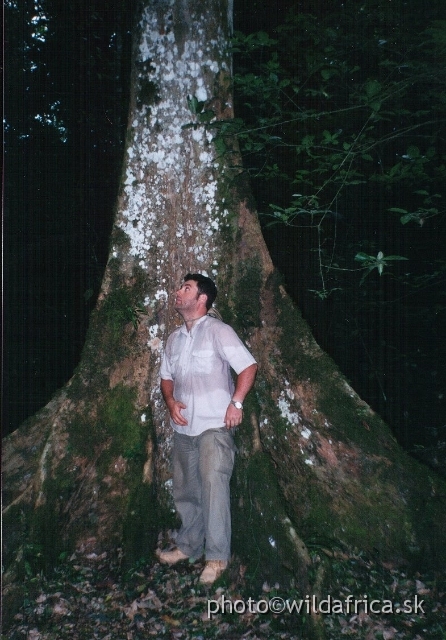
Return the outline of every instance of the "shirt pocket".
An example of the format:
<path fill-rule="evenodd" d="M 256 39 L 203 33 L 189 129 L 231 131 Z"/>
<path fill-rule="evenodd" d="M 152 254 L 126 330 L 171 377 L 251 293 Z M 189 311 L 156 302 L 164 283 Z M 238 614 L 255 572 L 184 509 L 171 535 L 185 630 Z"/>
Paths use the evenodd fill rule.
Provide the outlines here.
<path fill-rule="evenodd" d="M 214 368 L 215 360 L 214 351 L 209 349 L 205 350 L 196 350 L 192 352 L 192 370 L 195 375 L 207 375 L 211 374 Z"/>

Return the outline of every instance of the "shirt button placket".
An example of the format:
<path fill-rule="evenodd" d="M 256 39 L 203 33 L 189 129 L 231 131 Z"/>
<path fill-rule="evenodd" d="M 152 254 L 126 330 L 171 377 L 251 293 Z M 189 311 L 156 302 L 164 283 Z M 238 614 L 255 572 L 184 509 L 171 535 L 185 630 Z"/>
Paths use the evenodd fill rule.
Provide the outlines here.
<path fill-rule="evenodd" d="M 187 335 L 186 350 L 186 358 L 183 359 L 183 373 L 186 373 L 186 371 L 190 357 L 190 355 L 192 347 L 192 336 L 190 333 Z"/>

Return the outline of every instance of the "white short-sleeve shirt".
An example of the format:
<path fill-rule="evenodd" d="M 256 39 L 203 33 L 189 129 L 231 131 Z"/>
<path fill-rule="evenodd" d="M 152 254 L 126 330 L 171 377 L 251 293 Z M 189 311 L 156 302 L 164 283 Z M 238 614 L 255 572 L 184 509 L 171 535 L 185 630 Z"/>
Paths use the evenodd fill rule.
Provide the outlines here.
<path fill-rule="evenodd" d="M 187 406 L 181 413 L 188 422 L 187 426 L 179 426 L 171 420 L 171 426 L 177 431 L 188 435 L 195 436 L 210 428 L 220 428 L 224 426 L 224 417 L 234 391 L 234 385 L 231 374 L 231 368 L 238 374 L 256 362 L 251 354 L 232 328 L 216 318 L 209 316 L 203 316 L 195 324 L 189 333 L 184 324 L 169 335 L 163 355 L 160 374 L 162 379 L 172 380 L 174 384 L 173 397 Z"/>

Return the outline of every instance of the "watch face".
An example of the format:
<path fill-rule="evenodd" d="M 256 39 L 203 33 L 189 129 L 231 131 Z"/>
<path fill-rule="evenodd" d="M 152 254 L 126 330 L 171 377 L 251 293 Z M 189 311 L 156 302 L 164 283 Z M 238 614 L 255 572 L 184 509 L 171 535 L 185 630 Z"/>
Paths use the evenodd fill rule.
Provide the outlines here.
<path fill-rule="evenodd" d="M 243 407 L 242 403 L 238 401 L 234 401 L 233 403 L 236 408 L 238 409 L 242 409 Z"/>

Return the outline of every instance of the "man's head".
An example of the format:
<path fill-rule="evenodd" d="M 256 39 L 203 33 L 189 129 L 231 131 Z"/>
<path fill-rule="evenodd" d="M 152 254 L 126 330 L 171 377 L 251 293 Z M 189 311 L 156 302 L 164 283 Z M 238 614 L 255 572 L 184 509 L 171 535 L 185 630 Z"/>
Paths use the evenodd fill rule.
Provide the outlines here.
<path fill-rule="evenodd" d="M 200 274 L 189 274 L 184 277 L 184 282 L 175 294 L 175 309 L 183 318 L 186 322 L 197 319 L 205 315 L 212 305 L 217 293 L 216 287 L 211 279 Z"/>
<path fill-rule="evenodd" d="M 207 310 L 210 309 L 217 295 L 217 289 L 215 283 L 208 277 L 198 273 L 193 274 L 189 273 L 185 275 L 184 280 L 185 283 L 189 281 L 193 281 L 197 284 L 198 295 L 206 295 L 206 300 L 205 305 Z"/>

